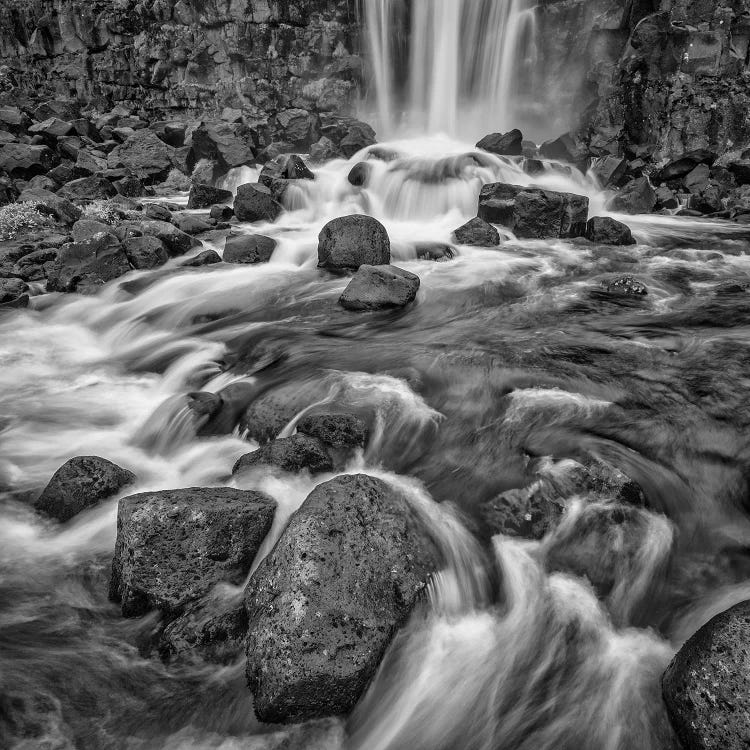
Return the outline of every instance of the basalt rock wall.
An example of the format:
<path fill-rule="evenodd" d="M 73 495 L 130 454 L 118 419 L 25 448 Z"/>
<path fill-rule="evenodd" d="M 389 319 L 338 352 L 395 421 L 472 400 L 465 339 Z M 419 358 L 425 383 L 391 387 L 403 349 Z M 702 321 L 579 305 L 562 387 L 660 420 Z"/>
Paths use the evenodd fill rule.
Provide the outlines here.
<path fill-rule="evenodd" d="M 0 0 L 0 98 L 24 104 L 31 98 L 77 98 L 103 110 L 118 104 L 165 116 L 194 115 L 231 108 L 260 116 L 290 107 L 342 113 L 354 102 L 361 77 L 362 62 L 358 55 L 359 37 L 355 0 Z"/>
<path fill-rule="evenodd" d="M 581 135 L 596 153 L 641 146 L 657 159 L 704 147 L 722 154 L 750 146 L 750 0 L 542 0 L 539 16 L 541 44 L 550 63 L 547 75 L 551 85 L 567 90 L 581 102 Z"/>

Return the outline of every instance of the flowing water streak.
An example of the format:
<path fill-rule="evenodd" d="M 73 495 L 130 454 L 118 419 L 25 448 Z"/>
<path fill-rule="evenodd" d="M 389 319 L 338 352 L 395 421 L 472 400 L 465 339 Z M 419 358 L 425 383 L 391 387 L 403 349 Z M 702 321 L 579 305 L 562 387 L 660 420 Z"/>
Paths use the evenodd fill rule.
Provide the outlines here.
<path fill-rule="evenodd" d="M 393 133 L 402 123 L 394 110 L 403 109 L 403 124 L 415 131 L 474 134 L 489 127 L 495 130 L 509 129 L 517 123 L 519 102 L 524 90 L 531 86 L 536 60 L 536 20 L 529 0 L 413 0 L 405 13 L 403 0 L 364 0 L 364 9 L 372 66 L 380 132 Z M 397 48 L 398 34 L 394 33 L 402 19 L 409 16 L 410 20 L 409 46 L 405 53 Z M 400 58 L 408 57 L 407 72 L 398 69 Z"/>

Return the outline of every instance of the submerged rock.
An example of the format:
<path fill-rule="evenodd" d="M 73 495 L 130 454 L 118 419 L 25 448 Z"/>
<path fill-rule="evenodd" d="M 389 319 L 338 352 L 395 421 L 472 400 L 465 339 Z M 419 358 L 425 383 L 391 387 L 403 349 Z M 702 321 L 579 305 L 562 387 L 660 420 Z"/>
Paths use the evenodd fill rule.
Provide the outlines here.
<path fill-rule="evenodd" d="M 609 217 L 592 217 L 587 223 L 585 236 L 589 240 L 598 244 L 611 245 L 634 245 L 636 242 L 632 235 L 630 228 L 626 225 Z"/>
<path fill-rule="evenodd" d="M 504 134 L 496 133 L 487 135 L 476 144 L 476 148 L 492 153 L 500 155 L 521 156 L 523 153 L 523 136 L 520 130 L 515 129 Z"/>
<path fill-rule="evenodd" d="M 83 510 L 115 495 L 124 487 L 136 481 L 136 476 L 131 472 L 105 459 L 95 456 L 78 456 L 69 460 L 57 470 L 35 503 L 35 509 L 63 522 L 69 520 Z"/>
<path fill-rule="evenodd" d="M 456 255 L 456 251 L 454 247 L 448 244 L 436 242 L 417 242 L 415 245 L 415 251 L 418 259 L 423 260 L 427 260 L 439 262 L 450 260 Z"/>
<path fill-rule="evenodd" d="M 457 229 L 453 233 L 453 240 L 458 244 L 469 246 L 482 247 L 495 247 L 500 245 L 501 241 L 500 235 L 497 229 L 482 218 L 476 217 Z"/>
<path fill-rule="evenodd" d="M 340 476 L 315 488 L 291 519 L 281 538 L 250 580 L 245 597 L 249 623 L 247 647 L 247 678 L 255 700 L 255 713 L 264 722 L 298 722 L 306 719 L 349 713 L 364 692 L 396 630 L 405 622 L 428 578 L 439 562 L 435 547 L 404 497 L 384 481 L 363 474 Z"/>
<path fill-rule="evenodd" d="M 302 418 L 297 424 L 298 432 L 318 439 L 327 445 L 338 449 L 364 447 L 367 441 L 369 432 L 366 422 L 355 414 L 333 412 L 310 414 Z"/>
<path fill-rule="evenodd" d="M 420 287 L 420 280 L 417 275 L 392 265 L 382 265 L 378 266 L 362 265 L 358 270 L 340 297 L 339 302 L 345 309 L 354 311 L 377 310 L 405 306 L 413 302 Z"/>
<path fill-rule="evenodd" d="M 648 295 L 648 289 L 643 283 L 630 276 L 624 276 L 613 280 L 608 283 L 606 288 L 608 293 L 631 296 L 644 296 Z"/>
<path fill-rule="evenodd" d="M 568 193 L 563 193 L 537 188 L 531 188 L 501 183 L 493 183 L 482 186 L 479 201 L 478 216 L 485 221 L 506 226 L 519 238 L 571 238 L 585 235 L 589 202 L 587 197 Z"/>
<path fill-rule="evenodd" d="M 665 672 L 662 683 L 663 694 L 670 720 L 685 750 L 746 750 L 750 741 L 750 606 L 750 601 L 745 601 L 718 615 L 698 630 L 682 647 Z"/>
<path fill-rule="evenodd" d="M 118 507 L 117 534 L 110 587 L 110 598 L 121 604 L 123 616 L 136 617 L 158 608 L 168 620 L 180 616 L 187 605 L 207 594 L 214 585 L 223 581 L 237 586 L 244 581 L 261 544 L 271 527 L 276 505 L 275 501 L 262 493 L 224 488 L 190 488 L 132 495 L 121 500 Z"/>
<path fill-rule="evenodd" d="M 260 465 L 274 466 L 288 472 L 298 472 L 304 469 L 309 470 L 312 474 L 332 471 L 333 467 L 332 459 L 323 443 L 317 438 L 302 434 L 295 434 L 290 437 L 273 440 L 257 450 L 242 456 L 234 465 L 232 473 L 237 474 Z"/>
<path fill-rule="evenodd" d="M 372 217 L 364 215 L 351 215 L 337 218 L 327 223 L 319 233 L 318 251 L 319 267 L 338 272 L 358 269 L 363 265 L 379 266 L 390 263 L 391 246 L 387 231 L 381 223 Z"/>
<path fill-rule="evenodd" d="M 269 262 L 276 247 L 276 240 L 263 235 L 248 235 L 242 234 L 229 236 L 226 241 L 223 256 L 224 262 L 238 264 L 255 264 Z"/>

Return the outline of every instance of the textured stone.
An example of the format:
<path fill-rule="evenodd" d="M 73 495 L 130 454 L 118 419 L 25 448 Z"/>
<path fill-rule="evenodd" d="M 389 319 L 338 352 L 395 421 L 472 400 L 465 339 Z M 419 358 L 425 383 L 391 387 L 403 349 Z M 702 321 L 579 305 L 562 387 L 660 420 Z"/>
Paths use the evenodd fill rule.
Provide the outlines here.
<path fill-rule="evenodd" d="M 500 245 L 501 239 L 498 230 L 488 222 L 478 217 L 475 217 L 465 224 L 458 228 L 453 233 L 453 240 L 458 244 L 469 246 L 486 247 L 495 247 Z"/>
<path fill-rule="evenodd" d="M 224 262 L 239 264 L 251 264 L 264 263 L 269 261 L 276 246 L 276 240 L 263 235 L 230 235 L 226 240 L 223 257 Z"/>
<path fill-rule="evenodd" d="M 364 264 L 373 265 L 384 265 L 390 263 L 390 240 L 384 226 L 374 218 L 364 215 L 351 215 L 337 218 L 327 223 L 320 232 L 318 246 L 318 266 L 333 271 L 355 270 Z"/>
<path fill-rule="evenodd" d="M 305 469 L 313 473 L 332 471 L 333 467 L 332 460 L 324 445 L 318 438 L 300 434 L 296 434 L 290 437 L 277 439 L 265 445 L 253 452 L 243 455 L 235 464 L 232 473 L 236 474 L 260 465 L 274 466 L 288 472 L 298 472 Z"/>
<path fill-rule="evenodd" d="M 346 309 L 354 311 L 381 310 L 380 309 L 403 307 L 413 302 L 420 287 L 420 280 L 417 275 L 392 265 L 361 265 L 339 299 L 339 303 Z"/>
<path fill-rule="evenodd" d="M 273 196 L 270 189 L 260 183 L 247 183 L 238 187 L 234 203 L 234 212 L 239 221 L 244 222 L 275 221 L 284 209 Z"/>

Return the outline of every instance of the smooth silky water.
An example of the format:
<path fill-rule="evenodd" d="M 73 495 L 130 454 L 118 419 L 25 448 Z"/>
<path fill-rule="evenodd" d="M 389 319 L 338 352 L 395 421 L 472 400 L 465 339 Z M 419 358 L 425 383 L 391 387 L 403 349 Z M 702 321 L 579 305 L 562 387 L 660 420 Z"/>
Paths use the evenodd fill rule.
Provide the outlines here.
<path fill-rule="evenodd" d="M 450 243 L 452 230 L 475 215 L 480 185 L 493 181 L 532 184 L 515 160 L 479 153 L 468 143 L 439 136 L 383 143 L 396 157 L 387 163 L 364 154 L 315 167 L 316 180 L 289 187 L 285 212 L 276 223 L 239 227 L 273 236 L 279 245 L 268 265 L 179 269 L 179 259 L 156 271 L 131 273 L 89 298 L 55 295 L 35 297 L 29 310 L 2 313 L 0 332 L 0 501 L 0 710 L 6 721 L 32 721 L 55 750 L 257 750 L 280 747 L 367 750 L 516 750 L 648 750 L 673 746 L 660 695 L 660 675 L 679 644 L 713 615 L 748 597 L 748 521 L 750 303 L 744 292 L 719 285 L 749 280 L 748 228 L 727 223 L 660 216 L 626 218 L 639 244 L 625 248 L 600 247 L 584 241 L 519 241 L 506 232 L 500 249 L 457 248 L 456 258 L 441 263 L 417 260 L 417 242 Z M 261 726 L 255 721 L 241 663 L 225 666 L 170 666 L 139 656 L 139 647 L 157 625 L 155 616 L 126 621 L 106 598 L 116 522 L 117 497 L 61 526 L 34 514 L 28 502 L 66 458 L 98 454 L 138 473 L 138 484 L 126 493 L 199 485 L 256 488 L 273 495 L 280 507 L 256 566 L 313 486 L 330 477 L 230 475 L 234 460 L 253 447 L 240 434 L 198 439 L 180 396 L 192 390 L 216 391 L 239 381 L 262 389 L 291 383 L 307 404 L 331 403 L 369 411 L 376 427 L 372 442 L 346 469 L 374 474 L 396 485 L 435 535 L 446 561 L 351 717 L 290 728 Z M 489 536 L 477 511 L 480 503 L 530 480 L 528 467 L 545 460 L 601 456 L 642 485 L 649 505 L 637 512 L 637 551 L 603 600 L 584 579 L 548 570 L 549 551 L 565 545 L 586 513 L 611 506 L 603 496 L 590 508 L 573 499 L 560 526 L 541 542 Z M 403 311 L 353 314 L 336 305 L 347 280 L 317 271 L 317 234 L 329 219 L 359 211 L 382 220 L 392 240 L 394 263 L 421 276 L 417 304 Z M 586 175 L 548 171 L 532 183 L 589 195 L 592 215 L 604 213 L 605 196 Z M 650 288 L 645 299 L 602 296 L 603 282 L 622 274 L 634 275 Z M 435 130 L 448 130 L 461 98 L 452 92 L 445 112 L 415 105 Z M 415 4 L 433 30 L 440 13 L 467 12 L 463 25 L 478 22 L 464 4 Z M 361 158 L 373 166 L 368 188 L 352 187 L 345 177 Z M 258 176 L 245 167 L 227 176 L 230 188 Z M 413 69 L 424 76 L 429 66 L 418 48 Z M 388 3 L 373 3 L 366 7 L 388 19 Z M 387 85 L 389 62 L 381 60 L 381 85 Z"/>

